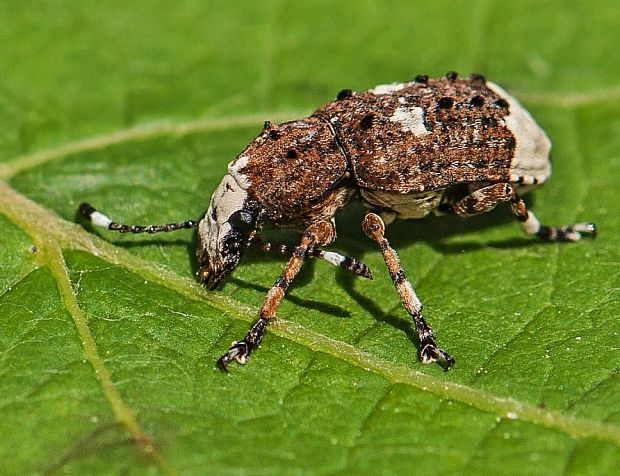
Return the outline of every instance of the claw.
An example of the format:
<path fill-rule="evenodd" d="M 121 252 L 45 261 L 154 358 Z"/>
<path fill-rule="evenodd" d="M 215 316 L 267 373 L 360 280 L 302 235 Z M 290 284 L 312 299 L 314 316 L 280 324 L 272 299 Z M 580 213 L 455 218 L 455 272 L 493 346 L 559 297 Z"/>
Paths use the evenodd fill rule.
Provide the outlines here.
<path fill-rule="evenodd" d="M 595 238 L 597 234 L 596 224 L 592 223 L 578 223 L 571 226 L 572 230 L 581 234 L 588 235 L 590 237 Z"/>
<path fill-rule="evenodd" d="M 229 373 L 228 366 L 228 365 L 225 361 L 225 356 L 223 356 L 217 360 L 216 365 L 220 370 L 226 373 Z"/>
<path fill-rule="evenodd" d="M 595 223 L 579 223 L 558 227 L 541 226 L 540 229 L 536 234 L 545 241 L 561 241 L 576 242 L 586 237 L 591 238 L 596 238 L 597 231 Z"/>
<path fill-rule="evenodd" d="M 569 225 L 558 228 L 558 234 L 560 241 L 578 241 L 585 237 L 596 238 L 596 228 L 595 224 L 591 223 L 576 223 L 578 224 Z"/>
<path fill-rule="evenodd" d="M 228 366 L 233 360 L 240 364 L 245 364 L 251 352 L 251 349 L 249 345 L 246 341 L 243 340 L 238 342 L 234 341 L 228 351 L 217 361 L 216 365 L 224 372 L 228 372 Z"/>
<path fill-rule="evenodd" d="M 427 343 L 421 348 L 420 353 L 420 359 L 422 363 L 426 364 L 434 362 L 437 362 L 443 367 L 444 371 L 448 371 L 455 363 L 455 359 L 449 354 L 443 350 L 439 348 L 433 343 Z"/>

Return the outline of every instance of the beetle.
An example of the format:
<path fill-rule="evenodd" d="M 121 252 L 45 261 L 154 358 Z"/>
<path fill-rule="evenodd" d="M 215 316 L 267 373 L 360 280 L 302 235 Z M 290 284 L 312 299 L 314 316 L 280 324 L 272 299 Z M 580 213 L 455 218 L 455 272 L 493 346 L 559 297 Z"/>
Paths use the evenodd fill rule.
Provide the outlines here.
<path fill-rule="evenodd" d="M 368 210 L 361 227 L 366 235 L 377 243 L 403 305 L 414 323 L 418 339 L 418 355 L 422 363 L 438 362 L 446 371 L 456 362 L 451 355 L 436 345 L 433 331 L 422 315 L 422 306 L 385 235 L 385 225 L 396 219 L 422 218 L 430 213 L 464 217 L 485 213 L 506 201 L 525 233 L 547 241 L 576 241 L 597 234 L 594 223 L 581 223 L 556 227 L 542 225 L 523 200 L 521 195 L 544 183 L 551 174 L 549 155 L 551 144 L 546 134 L 515 98 L 477 73 L 463 79 L 453 72 L 434 80 L 423 74 L 408 82 L 382 85 L 360 93 L 342 89 L 335 100 L 322 106 L 309 117 L 276 125 L 266 121 L 262 131 L 228 166 L 228 170 L 213 194 L 203 219 L 165 225 L 138 226 L 117 223 L 84 202 L 78 211 L 95 225 L 122 232 L 151 233 L 198 227 L 198 278 L 212 291 L 237 267 L 246 248 L 259 245 L 267 251 L 272 244 L 259 242 L 263 223 L 300 230 L 301 238 L 290 254 L 284 246 L 279 249 L 291 257 L 266 296 L 258 318 L 242 340 L 234 342 L 216 363 L 225 371 L 233 361 L 243 364 L 260 344 L 268 324 L 306 258 L 315 256 L 364 277 L 372 278 L 369 268 L 358 260 L 321 249 L 336 240 L 335 213 L 357 196 Z"/>

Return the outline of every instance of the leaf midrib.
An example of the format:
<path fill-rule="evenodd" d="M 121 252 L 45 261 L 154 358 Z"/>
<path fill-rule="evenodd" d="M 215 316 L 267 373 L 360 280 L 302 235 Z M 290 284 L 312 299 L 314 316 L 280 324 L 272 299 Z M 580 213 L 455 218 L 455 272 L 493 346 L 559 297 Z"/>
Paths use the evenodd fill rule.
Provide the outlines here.
<path fill-rule="evenodd" d="M 57 284 L 57 288 L 63 305 L 71 317 L 79 335 L 85 357 L 92 367 L 106 399 L 109 404 L 117 422 L 127 430 L 138 447 L 146 456 L 151 458 L 165 474 L 173 475 L 178 473 L 163 456 L 158 449 L 153 439 L 142 430 L 130 408 L 126 405 L 116 387 L 109 372 L 99 354 L 96 343 L 88 327 L 87 320 L 80 307 L 71 282 L 62 249 L 63 240 L 53 233 L 47 234 L 39 227 L 37 223 L 19 218 L 19 209 L 17 217 L 4 207 L 5 201 L 0 199 L 0 206 L 9 218 L 31 238 L 37 249 L 37 256 L 38 266 L 44 266 L 49 269 Z M 9 188 L 4 182 L 0 181 L 0 188 L 3 198 L 10 195 Z M 47 223 L 55 220 L 51 213 L 46 218 Z M 32 270 L 21 279 L 31 274 Z"/>

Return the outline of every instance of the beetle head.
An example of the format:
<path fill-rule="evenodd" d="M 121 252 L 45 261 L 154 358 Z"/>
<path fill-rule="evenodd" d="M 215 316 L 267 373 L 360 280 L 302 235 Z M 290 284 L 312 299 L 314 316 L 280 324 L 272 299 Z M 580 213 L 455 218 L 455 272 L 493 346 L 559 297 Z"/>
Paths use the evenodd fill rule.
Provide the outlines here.
<path fill-rule="evenodd" d="M 197 255 L 200 267 L 197 274 L 210 290 L 217 288 L 224 278 L 235 269 L 239 262 L 243 252 L 248 246 L 257 229 L 259 212 L 258 208 L 245 191 L 230 174 L 227 174 L 213 194 L 209 207 L 204 217 L 200 222 L 198 228 L 199 245 Z"/>

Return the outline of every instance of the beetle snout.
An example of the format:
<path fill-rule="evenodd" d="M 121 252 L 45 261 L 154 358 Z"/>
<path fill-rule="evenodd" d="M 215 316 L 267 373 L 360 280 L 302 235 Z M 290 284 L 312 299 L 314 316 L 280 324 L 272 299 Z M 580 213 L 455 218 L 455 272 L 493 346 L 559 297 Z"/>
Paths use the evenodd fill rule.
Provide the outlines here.
<path fill-rule="evenodd" d="M 201 282 L 210 290 L 215 290 L 221 283 L 226 274 L 221 267 L 217 267 L 209 256 L 207 250 L 203 248 L 197 252 L 197 256 L 199 264 L 199 269 L 196 274 Z"/>
<path fill-rule="evenodd" d="M 203 268 L 200 273 L 201 280 L 204 282 L 208 290 L 212 291 L 216 289 L 221 283 L 223 281 L 224 275 L 223 273 L 217 273 L 212 270 L 206 269 L 208 268 Z"/>

